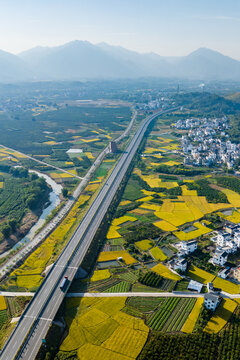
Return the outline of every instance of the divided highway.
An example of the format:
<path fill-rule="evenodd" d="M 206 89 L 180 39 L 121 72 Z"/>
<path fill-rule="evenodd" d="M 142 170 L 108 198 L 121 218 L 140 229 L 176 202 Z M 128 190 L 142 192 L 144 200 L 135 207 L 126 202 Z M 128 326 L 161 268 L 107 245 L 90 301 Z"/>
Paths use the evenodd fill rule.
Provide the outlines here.
<path fill-rule="evenodd" d="M 50 326 L 65 296 L 65 291 L 62 291 L 59 286 L 63 278 L 67 276 L 69 280 L 68 287 L 74 278 L 105 215 L 134 156 L 148 127 L 152 120 L 163 113 L 170 112 L 177 108 L 167 110 L 158 112 L 146 118 L 142 123 L 125 151 L 116 164 L 114 169 L 107 179 L 105 183 L 84 217 L 73 235 L 52 268 L 21 317 L 17 325 L 5 345 L 1 353 L 1 360 L 26 359 L 26 360 L 35 359 L 43 340 L 46 336 Z"/>

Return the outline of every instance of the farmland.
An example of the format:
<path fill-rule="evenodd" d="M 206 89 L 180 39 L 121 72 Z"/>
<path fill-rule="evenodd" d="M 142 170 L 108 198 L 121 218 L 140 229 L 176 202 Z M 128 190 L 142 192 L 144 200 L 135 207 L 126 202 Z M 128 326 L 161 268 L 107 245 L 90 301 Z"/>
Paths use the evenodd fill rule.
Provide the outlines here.
<path fill-rule="evenodd" d="M 77 201 L 67 216 L 62 222 L 37 249 L 31 254 L 19 268 L 11 273 L 7 282 L 3 286 L 4 288 L 13 289 L 19 288 L 32 290 L 36 290 L 41 283 L 43 279 L 42 273 L 43 271 L 50 261 L 54 259 L 66 242 L 69 234 L 70 234 L 76 223 L 83 215 L 84 207 L 91 196 L 87 195 L 82 195 Z"/>
<path fill-rule="evenodd" d="M 191 265 L 190 270 L 189 268 L 188 274 L 193 280 L 206 284 L 209 282 L 212 282 L 215 277 L 216 276 L 205 271 L 200 269 L 193 265 Z"/>
<path fill-rule="evenodd" d="M 170 332 L 175 331 L 180 331 L 193 307 L 196 300 L 195 299 L 173 298 L 163 299 L 160 308 L 148 317 L 147 322 L 150 328 L 154 330 Z"/>
<path fill-rule="evenodd" d="M 161 276 L 171 280 L 180 280 L 181 278 L 180 276 L 176 274 L 171 271 L 165 266 L 162 264 L 158 264 L 152 268 L 152 270 Z"/>
<path fill-rule="evenodd" d="M 167 259 L 167 257 L 159 247 L 153 247 L 150 251 L 151 255 L 155 258 L 154 259 L 158 260 L 163 261 Z"/>
<path fill-rule="evenodd" d="M 126 264 L 131 264 L 136 262 L 136 260 L 129 254 L 125 250 L 121 250 L 121 251 L 101 252 L 98 259 L 98 262 L 109 261 L 113 260 L 117 260 L 118 258 L 122 258 Z"/>
<path fill-rule="evenodd" d="M 181 330 L 182 332 L 187 333 L 192 333 L 194 329 L 195 324 L 198 318 L 201 308 L 203 304 L 203 298 L 198 298 L 195 303 L 195 304 L 186 321 Z"/>
<path fill-rule="evenodd" d="M 233 301 L 229 299 L 223 299 L 221 303 L 218 307 L 214 314 L 209 321 L 206 326 L 204 330 L 208 333 L 218 333 L 226 324 L 229 320 L 235 310 L 237 306 L 237 304 Z"/>
<path fill-rule="evenodd" d="M 147 339 L 149 330 L 142 320 L 126 314 L 120 311 L 125 305 L 126 298 L 121 297 L 111 299 L 107 298 L 103 299 L 92 298 L 74 299 L 69 299 L 66 304 L 66 320 L 69 327 L 69 331 L 68 335 L 64 340 L 60 348 L 60 353 L 64 352 L 77 351 L 79 358 L 87 358 L 92 359 L 119 358 L 119 360 L 126 359 L 135 359 L 142 349 Z M 119 357 L 115 357 L 116 352 Z"/>

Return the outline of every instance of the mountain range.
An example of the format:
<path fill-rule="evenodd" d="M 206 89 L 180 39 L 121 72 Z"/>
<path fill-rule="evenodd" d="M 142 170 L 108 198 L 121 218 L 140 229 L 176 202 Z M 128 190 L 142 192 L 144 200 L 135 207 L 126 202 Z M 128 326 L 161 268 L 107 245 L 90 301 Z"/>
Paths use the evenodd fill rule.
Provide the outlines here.
<path fill-rule="evenodd" d="M 122 47 L 109 45 L 105 43 L 95 44 L 85 41 L 72 41 L 61 46 L 51 47 L 36 47 L 16 55 L 11 54 L 4 51 L 0 51 L 0 82 L 8 82 L 54 80 L 77 80 L 100 79 L 135 78 L 146 77 L 155 77 L 178 78 L 202 80 L 240 80 L 240 62 L 224 55 L 216 51 L 205 48 L 201 48 L 193 52 L 186 56 L 178 57 L 166 57 L 153 53 L 142 54 L 128 50 Z"/>

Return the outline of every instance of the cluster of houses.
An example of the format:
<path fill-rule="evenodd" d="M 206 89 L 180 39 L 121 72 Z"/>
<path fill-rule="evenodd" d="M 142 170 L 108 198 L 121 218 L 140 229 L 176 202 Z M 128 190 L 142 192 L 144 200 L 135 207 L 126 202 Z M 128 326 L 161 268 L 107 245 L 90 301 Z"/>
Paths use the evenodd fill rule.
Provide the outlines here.
<path fill-rule="evenodd" d="M 228 255 L 236 253 L 240 247 L 240 224 L 227 223 L 223 230 L 217 232 L 211 239 L 216 245 L 216 247 L 210 262 L 215 265 L 223 267 L 224 268 L 219 271 L 218 276 L 224 279 L 228 277 L 237 282 L 240 282 L 240 267 L 231 268 L 227 267 L 224 267 L 228 259 Z M 183 274 L 187 269 L 188 262 L 187 264 L 186 256 L 194 252 L 197 248 L 197 240 L 193 240 L 189 241 L 183 241 L 174 245 L 178 250 L 177 256 L 168 262 L 169 268 L 175 271 L 180 270 Z M 220 295 L 221 289 L 214 288 L 212 283 L 208 283 L 207 286 L 208 292 L 204 296 L 204 304 L 207 309 L 215 311 L 221 300 L 221 296 Z M 193 291 L 201 292 L 203 285 L 197 281 L 191 280 L 188 285 L 188 290 Z"/>
<path fill-rule="evenodd" d="M 147 102 L 138 104 L 138 109 L 143 110 L 151 110 L 164 109 L 169 106 L 169 99 L 165 97 L 158 97 L 154 99 L 151 99 L 148 101 Z"/>
<path fill-rule="evenodd" d="M 228 259 L 228 254 L 233 254 L 237 252 L 238 248 L 240 248 L 240 224 L 232 224 L 230 223 L 225 226 L 224 231 L 219 231 L 216 236 L 212 236 L 211 240 L 216 243 L 216 248 L 212 258 L 209 260 L 214 264 L 223 267 L 226 263 Z M 233 269 L 225 268 L 218 273 L 218 277 L 219 276 L 225 279 L 229 277 L 238 281 L 239 281 L 240 277 L 240 270 L 238 267 Z"/>
<path fill-rule="evenodd" d="M 187 261 L 185 256 L 193 252 L 197 249 L 197 240 L 193 240 L 187 242 L 183 241 L 175 245 L 178 249 L 177 258 L 170 261 L 168 266 L 173 270 L 179 270 L 184 273 L 187 269 Z M 211 311 L 215 311 L 217 307 L 221 301 L 220 290 L 222 289 L 214 288 L 213 283 L 208 283 L 207 285 L 208 293 L 204 294 L 204 306 Z M 187 289 L 191 291 L 195 291 L 199 293 L 201 292 L 203 285 L 197 281 L 193 280 L 190 280 Z"/>
<path fill-rule="evenodd" d="M 183 241 L 177 244 L 175 244 L 175 247 L 178 249 L 177 258 L 175 258 L 169 261 L 169 267 L 174 270 L 179 270 L 184 273 L 187 269 L 187 261 L 185 257 L 185 256 L 190 254 L 196 250 L 197 248 L 197 240 L 192 240 L 190 241 Z"/>
<path fill-rule="evenodd" d="M 187 134 L 183 135 L 181 141 L 181 148 L 184 155 L 184 165 L 203 166 L 218 166 L 224 164 L 226 164 L 228 168 L 232 168 L 234 166 L 235 162 L 240 156 L 240 144 L 233 143 L 228 139 L 228 135 L 225 130 L 229 129 L 229 125 L 227 117 L 220 118 L 208 119 L 207 118 L 201 119 L 195 119 L 179 120 L 175 125 L 176 128 L 181 129 L 188 130 Z"/>

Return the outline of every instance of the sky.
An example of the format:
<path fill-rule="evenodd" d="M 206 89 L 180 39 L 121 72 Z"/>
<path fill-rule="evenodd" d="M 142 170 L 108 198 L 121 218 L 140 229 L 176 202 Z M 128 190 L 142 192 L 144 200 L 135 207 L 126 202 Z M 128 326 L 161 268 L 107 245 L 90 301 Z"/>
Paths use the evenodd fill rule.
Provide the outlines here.
<path fill-rule="evenodd" d="M 0 49 L 16 54 L 20 52 L 36 46 L 57 46 L 73 40 L 86 40 L 93 43 L 106 42 L 112 45 L 120 46 L 143 53 L 148 52 L 154 52 L 164 56 L 181 56 L 186 55 L 200 47 L 206 47 L 219 51 L 224 54 L 240 60 L 240 1 L 236 0 L 6 0 L 0 0 Z"/>

